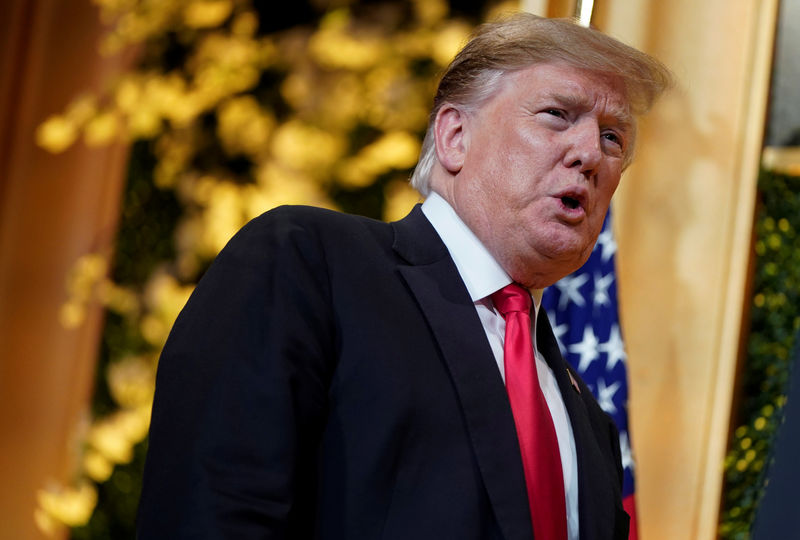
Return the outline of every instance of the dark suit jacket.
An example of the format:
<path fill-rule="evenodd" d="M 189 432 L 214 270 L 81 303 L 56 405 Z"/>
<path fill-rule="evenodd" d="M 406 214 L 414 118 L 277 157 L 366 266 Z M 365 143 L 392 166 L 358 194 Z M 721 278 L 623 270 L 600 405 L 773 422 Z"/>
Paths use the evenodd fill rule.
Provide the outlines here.
<path fill-rule="evenodd" d="M 206 273 L 176 322 L 160 361 L 138 525 L 139 538 L 213 538 L 530 540 L 532 532 L 523 473 L 512 414 L 503 383 L 475 309 L 445 247 L 418 206 L 402 221 L 390 224 L 313 208 L 283 206 L 252 221 L 235 236 Z M 617 432 L 610 418 L 601 411 L 582 381 L 580 394 L 573 387 L 545 315 L 539 319 L 537 341 L 554 372 L 572 424 L 577 450 L 581 539 L 627 539 L 628 518 L 620 503 L 621 469 Z"/>

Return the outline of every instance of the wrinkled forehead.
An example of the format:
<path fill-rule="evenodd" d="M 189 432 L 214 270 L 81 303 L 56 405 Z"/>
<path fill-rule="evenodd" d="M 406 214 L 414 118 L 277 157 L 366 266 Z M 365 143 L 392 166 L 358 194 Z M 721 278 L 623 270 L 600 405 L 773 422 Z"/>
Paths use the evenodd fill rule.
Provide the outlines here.
<path fill-rule="evenodd" d="M 629 103 L 624 94 L 624 88 L 600 84 L 593 86 L 589 89 L 570 84 L 570 81 L 564 81 L 563 84 L 556 84 L 542 92 L 542 97 L 561 105 L 565 108 L 587 112 L 595 109 L 606 121 L 625 128 L 632 126 L 634 122 Z"/>
<path fill-rule="evenodd" d="M 528 84 L 533 92 L 540 96 L 549 97 L 571 107 L 591 109 L 599 107 L 621 122 L 632 123 L 632 110 L 625 81 L 621 76 L 606 71 L 594 70 L 573 66 L 564 62 L 553 62 L 551 63 L 539 63 L 508 73 L 504 84 Z"/>
<path fill-rule="evenodd" d="M 494 99 L 503 96 L 520 102 L 523 107 L 534 108 L 542 106 L 562 108 L 579 112 L 596 114 L 602 125 L 623 129 L 628 135 L 635 137 L 636 125 L 624 78 L 616 74 L 573 66 L 563 62 L 535 63 L 522 68 L 503 72 L 496 71 L 487 81 L 490 88 L 484 87 L 484 95 L 474 104 L 479 109 Z"/>

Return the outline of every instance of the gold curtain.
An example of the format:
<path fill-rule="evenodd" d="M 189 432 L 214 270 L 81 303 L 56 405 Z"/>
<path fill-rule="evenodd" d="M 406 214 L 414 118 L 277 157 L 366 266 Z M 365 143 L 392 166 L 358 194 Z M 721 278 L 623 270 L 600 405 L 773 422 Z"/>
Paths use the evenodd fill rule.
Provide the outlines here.
<path fill-rule="evenodd" d="M 592 23 L 601 30 L 663 60 L 677 75 L 678 85 L 640 125 L 637 159 L 624 176 L 614 204 L 621 317 L 628 351 L 630 428 L 636 461 L 636 490 L 640 536 L 643 540 L 716 538 L 723 472 L 736 377 L 747 313 L 751 240 L 759 160 L 764 130 L 778 0 L 708 0 L 700 3 L 692 0 L 595 0 Z M 522 0 L 522 8 L 546 16 L 571 16 L 580 0 Z"/>
<path fill-rule="evenodd" d="M 55 156 L 35 146 L 35 129 L 48 115 L 62 111 L 74 96 L 91 89 L 97 90 L 127 63 L 129 58 L 101 58 L 97 51 L 101 30 L 96 8 L 87 0 L 65 2 L 54 0 L 12 0 L 4 3 L 0 24 L 0 479 L 0 522 L 4 537 L 24 540 L 44 537 L 34 524 L 37 491 L 52 480 L 67 481 L 78 457 L 79 431 L 91 392 L 102 315 L 97 307 L 88 310 L 84 325 L 68 330 L 59 321 L 60 310 L 67 296 L 66 277 L 78 257 L 92 251 L 108 252 L 116 230 L 126 151 L 123 145 L 92 149 L 81 143 Z"/>
<path fill-rule="evenodd" d="M 637 465 L 636 474 L 640 532 L 642 539 L 710 539 L 716 537 L 724 458 L 729 432 L 736 371 L 747 304 L 748 270 L 758 168 L 765 123 L 777 0 L 708 0 L 700 3 L 692 0 L 597 0 L 594 22 L 600 29 L 661 59 L 674 70 L 679 84 L 640 126 L 637 160 L 623 178 L 615 203 L 621 314 L 629 356 L 631 434 Z"/>

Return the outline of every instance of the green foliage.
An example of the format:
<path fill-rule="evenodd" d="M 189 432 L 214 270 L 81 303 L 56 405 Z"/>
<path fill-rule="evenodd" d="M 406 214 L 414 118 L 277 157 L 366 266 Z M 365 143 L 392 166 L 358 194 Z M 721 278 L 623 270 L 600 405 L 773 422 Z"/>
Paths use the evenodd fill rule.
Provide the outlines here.
<path fill-rule="evenodd" d="M 800 178 L 764 171 L 759 180 L 760 203 L 755 225 L 755 242 L 756 262 L 747 356 L 742 375 L 743 385 L 738 427 L 734 431 L 725 463 L 725 489 L 719 534 L 722 539 L 749 539 L 758 504 L 764 490 L 771 446 L 779 426 L 789 376 L 792 348 L 800 326 L 800 253 L 797 236 L 800 226 Z"/>

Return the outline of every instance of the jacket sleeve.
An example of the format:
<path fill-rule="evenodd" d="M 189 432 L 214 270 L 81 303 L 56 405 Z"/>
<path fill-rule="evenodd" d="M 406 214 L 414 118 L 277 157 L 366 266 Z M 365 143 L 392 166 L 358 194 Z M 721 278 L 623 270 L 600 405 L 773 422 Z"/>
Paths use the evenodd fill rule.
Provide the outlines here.
<path fill-rule="evenodd" d="M 138 538 L 291 538 L 312 536 L 316 482 L 316 452 L 325 420 L 327 390 L 335 362 L 334 339 L 327 266 L 319 237 L 300 215 L 304 210 L 280 208 L 251 221 L 228 244 L 208 270 L 175 323 L 159 362 L 149 441 L 137 527 Z"/>

